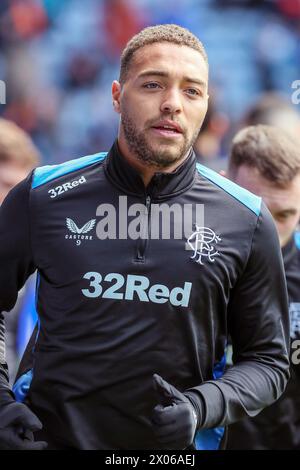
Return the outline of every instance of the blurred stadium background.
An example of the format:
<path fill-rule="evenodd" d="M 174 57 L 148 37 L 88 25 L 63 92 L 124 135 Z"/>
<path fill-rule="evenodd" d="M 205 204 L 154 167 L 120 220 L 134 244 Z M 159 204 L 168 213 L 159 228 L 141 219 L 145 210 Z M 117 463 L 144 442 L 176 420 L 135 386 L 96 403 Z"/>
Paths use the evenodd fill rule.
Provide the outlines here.
<path fill-rule="evenodd" d="M 203 41 L 209 55 L 211 108 L 204 128 L 210 130 L 204 142 L 200 143 L 199 150 L 202 159 L 218 161 L 224 166 L 230 140 L 249 108 L 266 92 L 280 93 L 295 110 L 299 114 L 300 105 L 292 104 L 292 83 L 300 77 L 300 0 L 231 1 L 221 0 L 175 0 L 171 0 L 0 0 L 0 79 L 6 83 L 6 104 L 0 105 L 0 115 L 15 122 L 30 134 L 41 153 L 43 164 L 56 163 L 109 148 L 116 134 L 118 119 L 112 108 L 110 91 L 112 79 L 118 78 L 120 52 L 128 39 L 145 26 L 161 23 L 176 23 L 188 28 Z"/>

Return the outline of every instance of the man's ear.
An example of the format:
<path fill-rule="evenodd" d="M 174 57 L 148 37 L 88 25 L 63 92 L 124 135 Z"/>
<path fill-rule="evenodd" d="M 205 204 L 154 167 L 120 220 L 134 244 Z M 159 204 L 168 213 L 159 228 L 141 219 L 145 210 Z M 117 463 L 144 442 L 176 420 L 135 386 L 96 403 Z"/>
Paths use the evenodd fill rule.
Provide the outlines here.
<path fill-rule="evenodd" d="M 112 84 L 112 97 L 114 110 L 115 110 L 119 115 L 121 111 L 120 108 L 120 104 L 121 88 L 121 84 L 116 80 L 114 80 Z"/>

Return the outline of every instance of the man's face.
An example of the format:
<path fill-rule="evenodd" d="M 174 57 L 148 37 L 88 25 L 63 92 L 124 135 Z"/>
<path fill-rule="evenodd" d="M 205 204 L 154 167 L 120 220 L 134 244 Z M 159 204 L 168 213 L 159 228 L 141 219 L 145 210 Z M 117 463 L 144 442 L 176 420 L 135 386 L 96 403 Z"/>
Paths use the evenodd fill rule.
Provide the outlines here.
<path fill-rule="evenodd" d="M 164 168 L 180 160 L 188 151 L 194 143 L 206 114 L 208 98 L 207 92 L 208 80 L 208 68 L 201 54 L 197 51 L 186 46 L 180 46 L 164 42 L 145 46 L 134 53 L 126 81 L 122 86 L 116 81 L 113 85 L 113 94 L 115 110 L 121 114 L 121 122 L 119 136 L 119 143 L 127 146 L 128 150 L 146 164 Z"/>
<path fill-rule="evenodd" d="M 0 205 L 1 205 L 6 196 L 11 189 L 28 175 L 30 168 L 25 167 L 21 166 L 18 162 L 12 160 L 8 160 L 2 161 L 0 157 Z"/>
<path fill-rule="evenodd" d="M 300 174 L 296 175 L 294 179 L 284 188 L 276 186 L 271 182 L 262 176 L 257 169 L 249 167 L 246 165 L 241 165 L 238 169 L 236 176 L 233 178 L 236 183 L 261 197 L 270 211 L 274 219 L 279 236 L 281 246 L 284 246 L 290 239 L 299 221 L 300 213 Z"/>

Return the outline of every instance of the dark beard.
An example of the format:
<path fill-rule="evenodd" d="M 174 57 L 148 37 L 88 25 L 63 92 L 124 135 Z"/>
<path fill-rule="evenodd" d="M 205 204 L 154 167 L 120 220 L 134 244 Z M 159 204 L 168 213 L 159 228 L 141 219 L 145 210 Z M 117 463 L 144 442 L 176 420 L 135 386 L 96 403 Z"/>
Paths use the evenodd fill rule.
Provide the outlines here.
<path fill-rule="evenodd" d="M 185 138 L 178 150 L 178 155 L 174 157 L 174 155 L 170 154 L 167 149 L 154 151 L 148 144 L 143 132 L 138 132 L 132 120 L 127 114 L 123 113 L 121 117 L 121 123 L 123 127 L 125 137 L 129 148 L 137 157 L 140 161 L 149 166 L 154 166 L 162 169 L 166 168 L 180 160 L 185 156 L 197 138 L 198 132 L 194 135 L 193 142 L 187 142 Z"/>

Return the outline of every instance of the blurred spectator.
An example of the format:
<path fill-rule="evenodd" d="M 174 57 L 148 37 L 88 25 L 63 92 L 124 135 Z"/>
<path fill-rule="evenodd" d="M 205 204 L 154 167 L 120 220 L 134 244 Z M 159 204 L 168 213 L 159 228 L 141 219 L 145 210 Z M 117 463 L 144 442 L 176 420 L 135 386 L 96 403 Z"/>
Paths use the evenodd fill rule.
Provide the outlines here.
<path fill-rule="evenodd" d="M 273 0 L 225 0 L 227 1 L 221 0 L 215 0 L 216 5 L 221 8 L 235 7 L 254 8 L 260 8 L 258 7 L 264 8 L 267 6 L 271 6 L 273 2 L 271 1 Z"/>
<path fill-rule="evenodd" d="M 108 54 L 113 54 L 118 59 L 121 51 L 131 37 L 132 37 L 146 25 L 143 21 L 136 6 L 131 2 L 127 0 L 104 0 L 104 25 L 106 38 L 105 45 Z"/>
<path fill-rule="evenodd" d="M 277 0 L 277 3 L 279 11 L 284 14 L 287 18 L 295 20 L 300 19 L 300 1 L 298 0 Z"/>
<path fill-rule="evenodd" d="M 296 108 L 286 99 L 280 95 L 275 93 L 266 93 L 247 111 L 243 120 L 242 119 L 241 127 L 260 124 L 265 124 L 281 128 L 288 133 L 294 138 L 300 138 L 300 115 Z"/>
<path fill-rule="evenodd" d="M 8 193 L 13 187 L 26 177 L 31 170 L 38 164 L 40 158 L 39 153 L 26 133 L 15 124 L 9 121 L 0 118 L 0 205 Z M 19 360 L 30 336 L 37 319 L 35 308 L 35 278 L 31 276 L 25 286 L 20 292 L 15 308 L 9 314 L 5 316 L 5 325 L 7 333 L 6 356 L 10 372 L 10 377 L 11 383 L 13 383 Z"/>
<path fill-rule="evenodd" d="M 197 156 L 197 160 L 201 163 L 215 170 L 223 169 L 226 165 L 224 149 L 224 140 L 229 128 L 230 124 L 229 118 L 226 114 L 216 110 L 210 95 L 207 113 L 197 139 L 194 145 L 194 149 Z"/>
<path fill-rule="evenodd" d="M 10 190 L 10 189 L 26 177 L 30 170 L 37 166 L 39 159 L 39 153 L 26 133 L 15 124 L 0 117 L 0 205 Z"/>
<path fill-rule="evenodd" d="M 12 23 L 13 28 L 17 34 L 21 38 L 29 38 L 34 35 L 43 31 L 47 26 L 47 18 L 43 7 L 39 1 L 35 0 L 27 0 L 25 3 L 24 0 L 14 0 L 10 2 L 10 12 Z"/>

